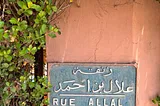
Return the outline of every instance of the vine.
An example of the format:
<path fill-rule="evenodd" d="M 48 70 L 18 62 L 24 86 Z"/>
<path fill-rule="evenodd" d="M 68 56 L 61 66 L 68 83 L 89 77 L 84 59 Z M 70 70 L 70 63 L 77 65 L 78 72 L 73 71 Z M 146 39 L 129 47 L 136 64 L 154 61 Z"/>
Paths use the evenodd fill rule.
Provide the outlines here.
<path fill-rule="evenodd" d="M 35 54 L 40 48 L 45 47 L 45 36 L 49 35 L 49 36 L 53 38 L 57 36 L 56 35 L 61 33 L 59 29 L 56 24 L 52 25 L 49 23 L 55 20 L 60 13 L 70 6 L 73 1 L 71 0 L 0 0 L 0 83 L 0 106 L 39 106 L 48 105 L 48 99 L 43 96 L 50 91 L 50 85 L 47 81 L 47 77 L 39 77 L 36 79 L 31 77 L 30 71 L 34 70 Z"/>

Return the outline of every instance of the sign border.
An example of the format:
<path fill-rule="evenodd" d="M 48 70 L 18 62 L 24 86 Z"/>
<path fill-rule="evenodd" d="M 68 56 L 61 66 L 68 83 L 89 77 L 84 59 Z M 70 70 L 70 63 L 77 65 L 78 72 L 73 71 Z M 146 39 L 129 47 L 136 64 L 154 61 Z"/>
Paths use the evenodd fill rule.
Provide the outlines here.
<path fill-rule="evenodd" d="M 107 66 L 105 65 L 110 66 L 125 66 L 123 67 L 127 66 L 131 66 L 135 67 L 135 76 L 136 74 L 135 78 L 136 76 L 135 81 L 135 87 L 136 85 L 135 90 L 135 106 L 137 105 L 137 72 L 138 64 L 134 62 L 132 63 L 106 63 L 102 62 L 104 63 L 98 62 L 99 63 L 93 62 L 62 62 L 64 63 L 58 62 L 47 62 L 47 73 L 49 83 L 50 81 L 50 71 L 53 66 L 58 65 L 56 66 L 65 65 L 79 65 L 90 66 L 88 65 L 93 66 L 101 66 L 99 65 L 103 66 Z M 48 93 L 48 97 L 50 100 L 49 96 L 50 98 L 50 93 Z"/>

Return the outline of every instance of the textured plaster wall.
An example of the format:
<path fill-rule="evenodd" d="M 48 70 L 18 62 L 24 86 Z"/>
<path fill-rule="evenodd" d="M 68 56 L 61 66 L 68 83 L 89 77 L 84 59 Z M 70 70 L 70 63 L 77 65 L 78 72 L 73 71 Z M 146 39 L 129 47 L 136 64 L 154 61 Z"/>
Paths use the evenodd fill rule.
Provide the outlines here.
<path fill-rule="evenodd" d="M 63 34 L 54 39 L 47 37 L 47 47 L 46 45 L 47 53 L 47 62 L 94 62 L 117 63 L 129 63 L 136 62 L 137 66 L 137 102 L 137 106 L 154 106 L 151 101 L 152 98 L 156 96 L 156 94 L 160 93 L 160 30 L 160 5 L 154 0 L 138 0 L 134 1 L 130 0 L 80 0 L 80 9 L 74 5 L 70 8 L 59 18 L 58 22 Z M 49 69 L 52 64 L 49 63 Z"/>
<path fill-rule="evenodd" d="M 160 13 L 159 15 L 160 9 L 160 4 L 159 4 L 153 0 L 138 0 L 140 1 L 136 1 L 141 3 L 140 5 L 136 4 L 134 5 L 133 20 L 133 32 L 134 40 L 133 38 L 134 46 L 134 50 L 136 62 L 138 63 L 137 78 L 137 106 L 156 106 L 151 103 L 151 99 L 159 93 L 160 93 L 160 47 Z"/>
<path fill-rule="evenodd" d="M 47 51 L 47 60 L 50 61 L 55 62 L 53 61 L 62 62 L 129 62 L 133 61 L 132 50 L 133 52 L 132 45 L 132 19 L 133 9 L 132 2 L 127 3 L 122 6 L 117 4 L 122 4 L 127 2 L 127 0 L 121 0 L 121 2 L 114 0 L 81 0 L 80 4 L 80 8 L 79 8 L 74 5 L 66 12 L 60 21 L 61 22 L 60 24 L 62 31 L 63 34 L 55 39 L 47 38 Z M 113 5 L 117 5 L 115 8 Z"/>

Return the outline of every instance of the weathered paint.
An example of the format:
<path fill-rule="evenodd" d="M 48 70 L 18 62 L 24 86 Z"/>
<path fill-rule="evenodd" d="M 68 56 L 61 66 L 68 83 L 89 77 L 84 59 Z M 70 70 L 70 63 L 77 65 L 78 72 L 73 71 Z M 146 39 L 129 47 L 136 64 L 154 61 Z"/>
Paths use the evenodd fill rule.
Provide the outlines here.
<path fill-rule="evenodd" d="M 80 8 L 77 8 L 74 4 L 60 19 L 60 26 L 63 34 L 54 39 L 47 37 L 47 47 L 46 45 L 47 53 L 47 61 L 50 62 L 92 62 L 119 63 L 124 63 L 137 62 L 137 87 L 136 106 L 155 106 L 150 100 L 154 97 L 160 92 L 160 83 L 159 85 L 160 77 L 160 15 L 160 4 L 154 0 L 137 0 L 133 2 L 130 0 L 80 0 Z M 49 62 L 49 67 L 50 69 L 51 64 Z M 114 5 L 118 3 L 120 5 Z"/>

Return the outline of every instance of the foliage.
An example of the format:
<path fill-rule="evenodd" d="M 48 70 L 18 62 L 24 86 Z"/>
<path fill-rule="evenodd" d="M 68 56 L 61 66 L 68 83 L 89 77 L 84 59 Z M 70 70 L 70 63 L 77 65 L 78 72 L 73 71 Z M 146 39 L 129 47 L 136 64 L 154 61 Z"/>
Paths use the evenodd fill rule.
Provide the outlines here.
<path fill-rule="evenodd" d="M 29 76 L 31 75 L 27 74 L 22 75 L 24 76 L 20 76 L 20 81 L 16 80 L 12 82 L 5 82 L 5 88 L 4 86 L 2 93 L 3 91 L 2 99 L 3 105 L 7 105 L 6 106 L 10 104 L 11 105 L 15 106 L 16 104 L 21 106 L 32 106 L 34 104 L 37 106 L 43 106 L 43 104 L 48 104 L 48 100 L 47 98 L 43 98 L 45 93 L 49 92 L 49 87 L 47 83 L 47 77 L 39 77 L 37 81 L 31 81 L 30 77 Z"/>
<path fill-rule="evenodd" d="M 151 101 L 155 104 L 159 104 L 157 105 L 160 106 L 160 96 L 157 96 L 156 98 Z"/>
<path fill-rule="evenodd" d="M 60 34 L 59 28 L 55 24 L 51 26 L 50 22 L 55 20 L 58 15 L 66 8 L 69 6 L 72 1 L 66 0 L 0 0 L 0 83 L 0 106 L 38 106 L 42 105 L 47 104 L 47 98 L 44 98 L 44 94 L 49 92 L 49 86 L 46 77 L 38 77 L 38 79 L 31 79 L 30 71 L 33 70 L 35 58 L 34 57 L 35 54 L 40 48 L 45 46 L 45 36 L 48 35 L 53 38 L 58 34 Z"/>
<path fill-rule="evenodd" d="M 155 97 L 152 101 L 153 103 L 158 105 L 159 106 L 160 106 L 160 96 Z M 158 1 L 160 4 L 160 0 L 155 0 Z"/>

